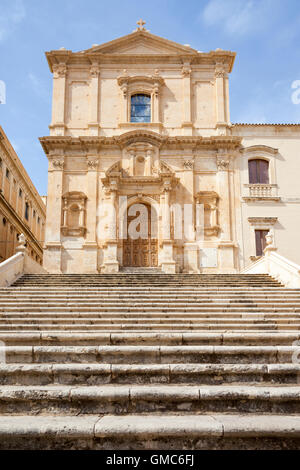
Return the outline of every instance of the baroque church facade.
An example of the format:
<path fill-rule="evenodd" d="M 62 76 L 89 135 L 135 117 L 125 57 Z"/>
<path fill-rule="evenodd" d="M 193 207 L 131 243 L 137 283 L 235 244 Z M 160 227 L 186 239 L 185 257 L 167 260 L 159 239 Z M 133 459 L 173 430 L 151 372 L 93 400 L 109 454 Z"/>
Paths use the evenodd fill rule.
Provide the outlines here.
<path fill-rule="evenodd" d="M 239 273 L 262 255 L 267 233 L 271 231 L 278 253 L 300 264 L 297 230 L 300 226 L 300 188 L 298 180 L 299 171 L 300 125 L 270 125 L 232 124 L 230 120 L 229 77 L 234 65 L 236 53 L 219 49 L 206 53 L 151 34 L 140 20 L 136 30 L 131 34 L 84 51 L 73 52 L 63 48 L 45 53 L 53 78 L 53 102 L 50 135 L 39 139 L 49 161 L 46 228 L 44 251 L 44 267 L 50 273 L 104 273 L 117 272 L 124 267 L 156 267 L 167 273 Z M 141 213 L 131 210 L 134 205 L 144 208 L 147 221 L 147 236 L 131 239 L 127 229 L 130 222 Z M 189 230 L 183 230 L 182 215 L 189 216 Z M 197 216 L 197 206 L 202 208 L 201 216 Z M 182 225 L 178 233 L 178 219 Z"/>

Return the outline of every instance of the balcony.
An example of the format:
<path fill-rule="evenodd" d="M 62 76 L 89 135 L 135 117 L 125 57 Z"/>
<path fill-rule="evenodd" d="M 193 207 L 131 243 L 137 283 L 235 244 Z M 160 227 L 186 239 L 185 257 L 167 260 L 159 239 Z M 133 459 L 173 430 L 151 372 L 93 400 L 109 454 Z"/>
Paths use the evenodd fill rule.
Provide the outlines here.
<path fill-rule="evenodd" d="M 280 201 L 281 197 L 278 197 L 278 186 L 275 184 L 245 184 L 244 186 L 245 190 L 243 200 L 247 202 L 264 201 Z"/>

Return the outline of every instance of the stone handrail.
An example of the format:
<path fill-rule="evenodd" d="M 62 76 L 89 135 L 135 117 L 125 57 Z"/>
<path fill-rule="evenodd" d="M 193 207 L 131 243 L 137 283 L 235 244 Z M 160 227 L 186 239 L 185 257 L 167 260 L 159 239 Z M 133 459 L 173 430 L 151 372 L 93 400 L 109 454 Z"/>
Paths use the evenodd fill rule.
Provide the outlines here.
<path fill-rule="evenodd" d="M 279 281 L 287 287 L 290 288 L 300 288 L 300 266 L 275 252 L 267 248 L 265 251 L 265 255 L 257 261 L 242 271 L 242 273 L 251 274 L 268 274 Z"/>
<path fill-rule="evenodd" d="M 8 286 L 14 282 L 17 278 L 21 276 L 24 270 L 24 255 L 21 253 L 17 253 L 0 264 L 0 287 L 4 287 Z"/>
<path fill-rule="evenodd" d="M 29 274 L 42 274 L 47 272 L 42 266 L 29 257 L 30 256 L 26 253 L 25 242 L 25 238 L 22 234 L 19 238 L 20 243 L 17 249 L 17 253 L 4 261 L 0 265 L 0 287 L 6 287 L 10 285 L 18 279 L 22 275 L 26 273 Z"/>

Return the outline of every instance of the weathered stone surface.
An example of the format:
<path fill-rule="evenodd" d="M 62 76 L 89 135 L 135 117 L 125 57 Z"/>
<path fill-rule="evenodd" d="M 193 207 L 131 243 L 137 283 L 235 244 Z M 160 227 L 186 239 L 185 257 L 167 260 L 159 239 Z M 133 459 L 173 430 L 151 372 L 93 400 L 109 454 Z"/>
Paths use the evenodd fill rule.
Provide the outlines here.
<path fill-rule="evenodd" d="M 196 279 L 182 286 L 178 277 L 178 288 L 170 287 L 171 282 L 159 273 L 155 286 L 152 279 L 144 278 L 144 286 L 138 287 L 138 280 L 119 275 L 105 281 L 113 286 L 89 287 L 85 286 L 72 287 L 72 277 L 63 288 L 55 278 L 48 284 L 46 278 L 41 288 L 36 278 L 34 287 L 0 289 L 9 300 L 11 311 L 0 316 L 0 336 L 8 343 L 6 363 L 0 364 L 0 448 L 73 449 L 172 449 L 295 448 L 299 445 L 300 379 L 300 365 L 291 359 L 297 355 L 299 334 L 297 314 L 291 304 L 299 297 L 299 292 L 276 287 L 269 291 L 260 288 L 197 286 Z M 250 305 L 250 298 L 257 305 L 255 313 L 244 310 L 245 298 Z M 11 432 L 7 434 L 8 423 L 1 429 L 2 417 L 11 418 Z M 274 312 L 275 294 L 280 301 Z M 23 305 L 23 295 L 31 295 Z M 94 282 L 101 284 L 102 274 Z M 219 294 L 223 300 L 212 301 Z M 293 300 L 285 307 L 288 296 Z M 185 302 L 196 307 L 184 307 Z M 89 295 L 93 300 L 89 308 Z M 122 286 L 117 284 L 122 277 Z M 145 294 L 149 298 L 143 303 Z M 98 312 L 97 303 L 102 307 Z"/>

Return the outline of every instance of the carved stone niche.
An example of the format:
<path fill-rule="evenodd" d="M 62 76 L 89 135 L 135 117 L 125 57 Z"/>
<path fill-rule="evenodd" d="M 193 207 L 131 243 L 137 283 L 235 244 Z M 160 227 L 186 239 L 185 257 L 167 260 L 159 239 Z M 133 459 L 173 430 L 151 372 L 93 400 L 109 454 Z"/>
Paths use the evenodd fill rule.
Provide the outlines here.
<path fill-rule="evenodd" d="M 62 234 L 65 236 L 84 236 L 86 232 L 86 203 L 87 197 L 84 193 L 76 191 L 66 193 L 62 196 L 63 202 L 63 224 L 61 228 Z"/>
<path fill-rule="evenodd" d="M 206 238 L 217 237 L 220 231 L 220 227 L 218 224 L 218 205 L 219 197 L 217 193 L 213 191 L 199 191 L 196 196 L 196 203 L 204 206 L 204 234 Z"/>
<path fill-rule="evenodd" d="M 123 168 L 126 175 L 126 172 L 128 176 L 157 176 L 159 168 L 158 167 L 158 162 L 156 149 L 150 144 L 146 142 L 138 142 L 130 145 L 126 150 L 127 158 L 123 159 Z"/>

